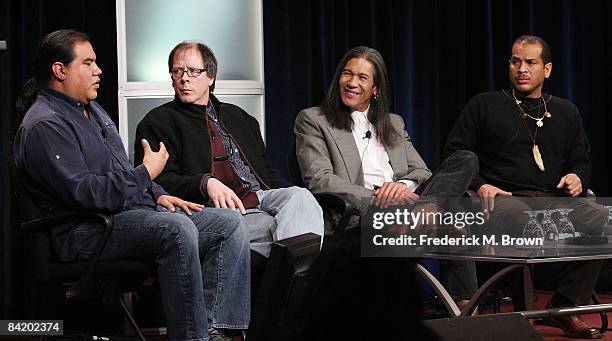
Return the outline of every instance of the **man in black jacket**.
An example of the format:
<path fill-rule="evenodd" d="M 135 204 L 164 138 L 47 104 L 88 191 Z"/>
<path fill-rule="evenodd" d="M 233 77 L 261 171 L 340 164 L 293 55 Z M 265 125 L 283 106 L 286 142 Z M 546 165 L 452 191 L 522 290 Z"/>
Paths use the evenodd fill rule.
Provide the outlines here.
<path fill-rule="evenodd" d="M 146 138 L 154 149 L 162 141 L 170 155 L 162 174 L 157 178 L 158 182 L 171 193 L 182 196 L 186 199 L 216 207 L 236 209 L 242 213 L 251 237 L 251 248 L 264 256 L 268 257 L 270 242 L 309 232 L 323 235 L 323 221 L 321 209 L 310 192 L 302 188 L 294 187 L 273 168 L 267 154 L 256 119 L 237 106 L 221 102 L 211 93 L 214 89 L 217 70 L 217 61 L 212 51 L 204 43 L 184 42 L 177 45 L 169 55 L 168 65 L 175 94 L 174 100 L 152 110 L 139 124 L 136 131 L 135 164 L 142 162 L 143 151 L 139 141 Z"/>

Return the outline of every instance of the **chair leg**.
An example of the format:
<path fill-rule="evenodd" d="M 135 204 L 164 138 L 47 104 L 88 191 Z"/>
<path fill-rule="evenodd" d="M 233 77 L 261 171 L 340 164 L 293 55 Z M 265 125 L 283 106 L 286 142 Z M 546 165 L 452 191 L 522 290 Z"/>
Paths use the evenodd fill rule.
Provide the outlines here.
<path fill-rule="evenodd" d="M 119 301 L 125 315 L 138 337 L 138 339 L 142 341 L 146 341 L 146 340 L 140 329 L 137 324 L 133 317 L 124 300 L 121 293 L 118 294 Z"/>

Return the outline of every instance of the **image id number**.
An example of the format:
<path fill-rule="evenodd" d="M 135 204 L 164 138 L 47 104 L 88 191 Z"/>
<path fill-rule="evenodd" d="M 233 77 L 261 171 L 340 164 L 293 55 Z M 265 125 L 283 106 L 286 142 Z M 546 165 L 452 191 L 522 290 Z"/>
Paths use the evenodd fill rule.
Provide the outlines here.
<path fill-rule="evenodd" d="M 0 320 L 0 335 L 63 335 L 63 320 Z"/>

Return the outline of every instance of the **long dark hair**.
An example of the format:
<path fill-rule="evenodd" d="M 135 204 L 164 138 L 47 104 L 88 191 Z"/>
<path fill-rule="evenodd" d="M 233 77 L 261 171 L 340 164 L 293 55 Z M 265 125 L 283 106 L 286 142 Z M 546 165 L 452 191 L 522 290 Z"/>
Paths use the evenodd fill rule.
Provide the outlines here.
<path fill-rule="evenodd" d="M 376 50 L 372 48 L 364 46 L 359 46 L 352 49 L 346 53 L 340 62 L 336 70 L 325 99 L 321 105 L 323 111 L 330 124 L 337 128 L 351 131 L 353 127 L 353 121 L 350 115 L 350 109 L 344 105 L 340 97 L 339 90 L 339 82 L 343 69 L 350 60 L 354 58 L 362 58 L 372 63 L 375 67 L 374 84 L 378 89 L 377 95 L 371 98 L 368 116 L 373 125 L 376 127 L 376 133 L 379 141 L 386 146 L 394 146 L 400 133 L 394 129 L 391 124 L 389 115 L 390 109 L 390 88 L 386 65 L 380 53 Z"/>
<path fill-rule="evenodd" d="M 65 29 L 52 32 L 45 36 L 38 46 L 36 54 L 33 61 L 33 77 L 28 80 L 24 85 L 16 103 L 17 113 L 24 114 L 35 100 L 40 89 L 47 86 L 52 77 L 51 65 L 56 62 L 60 62 L 67 66 L 75 59 L 74 48 L 75 44 L 81 42 L 87 42 L 91 40 L 86 34 L 78 31 Z"/>

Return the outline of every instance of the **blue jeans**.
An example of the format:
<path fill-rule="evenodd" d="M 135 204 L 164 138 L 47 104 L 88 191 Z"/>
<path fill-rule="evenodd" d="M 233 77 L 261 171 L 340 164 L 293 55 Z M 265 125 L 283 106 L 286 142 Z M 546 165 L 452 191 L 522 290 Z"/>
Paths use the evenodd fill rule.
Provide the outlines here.
<path fill-rule="evenodd" d="M 303 188 L 292 186 L 294 187 L 265 190 L 256 191 L 260 203 L 256 208 L 248 209 L 247 213 L 243 216 L 250 238 L 252 250 L 268 258 L 272 242 L 310 232 L 323 236 L 323 222 L 322 209 L 309 191 Z"/>
<path fill-rule="evenodd" d="M 199 250 L 202 267 L 202 279 L 204 290 L 204 301 L 206 305 L 207 320 L 212 327 L 230 329 L 247 329 L 250 321 L 251 303 L 250 293 L 251 283 L 249 236 L 241 214 L 234 210 L 207 207 L 202 211 L 193 214 L 192 220 L 199 231 Z"/>
<path fill-rule="evenodd" d="M 169 340 L 208 340 L 207 327 L 246 329 L 250 319 L 250 265 L 249 240 L 240 213 L 225 209 L 208 208 L 194 214 L 191 218 L 181 213 L 159 212 L 140 210 L 129 210 L 113 216 L 114 227 L 102 256 L 103 260 L 131 258 L 155 262 L 166 320 Z M 80 258 L 86 258 L 93 252 L 95 233 L 91 225 L 77 225 L 70 230 L 60 248 L 60 254 L 78 252 Z"/>

